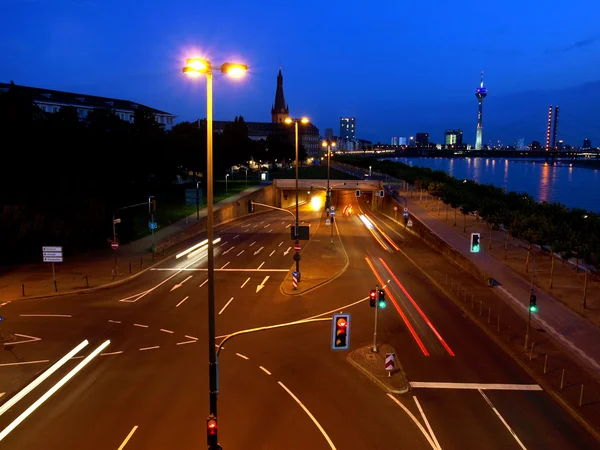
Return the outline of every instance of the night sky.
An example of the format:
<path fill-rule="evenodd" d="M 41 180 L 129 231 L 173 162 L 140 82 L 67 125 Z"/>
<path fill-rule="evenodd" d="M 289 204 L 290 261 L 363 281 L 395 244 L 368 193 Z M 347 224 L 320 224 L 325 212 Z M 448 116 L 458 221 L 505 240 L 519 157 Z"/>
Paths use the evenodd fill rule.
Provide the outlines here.
<path fill-rule="evenodd" d="M 464 128 L 466 141 L 474 143 L 477 107 L 474 93 L 483 69 L 489 93 L 484 103 L 484 142 L 500 139 L 509 144 L 520 138 L 544 140 L 547 107 L 551 104 L 561 105 L 560 138 L 579 146 L 585 136 L 600 144 L 599 118 L 600 84 L 600 33 L 597 26 L 600 3 L 589 0 L 550 2 L 538 0 L 473 1 L 469 0 L 408 2 L 390 1 L 222 1 L 218 2 L 186 1 L 3 0 L 0 4 L 0 81 L 132 100 L 176 114 L 179 122 L 205 116 L 204 80 L 187 80 L 180 71 L 186 56 L 207 56 L 214 64 L 231 60 L 247 63 L 252 71 L 242 82 L 215 75 L 215 119 L 228 120 L 239 114 L 252 121 L 269 121 L 278 67 L 283 66 L 285 96 L 293 116 L 308 115 L 324 135 L 326 126 L 338 133 L 340 116 L 356 116 L 358 137 L 389 143 L 392 136 L 409 136 L 421 131 L 430 132 L 434 141 L 441 142 L 445 128 Z"/>

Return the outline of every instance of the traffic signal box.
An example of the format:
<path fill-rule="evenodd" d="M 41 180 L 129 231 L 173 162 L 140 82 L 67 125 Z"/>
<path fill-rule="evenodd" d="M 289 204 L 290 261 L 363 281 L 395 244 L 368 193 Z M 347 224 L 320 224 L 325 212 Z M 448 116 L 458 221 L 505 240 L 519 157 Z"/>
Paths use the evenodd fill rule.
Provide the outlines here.
<path fill-rule="evenodd" d="M 376 299 L 377 293 L 375 289 L 371 289 L 369 299 L 370 307 L 375 307 L 376 303 Z"/>
<path fill-rule="evenodd" d="M 536 295 L 532 294 L 531 293 L 530 299 L 530 303 L 529 308 L 530 312 L 534 313 L 538 311 L 537 304 L 537 300 Z"/>
<path fill-rule="evenodd" d="M 350 326 L 350 314 L 334 314 L 332 322 L 332 350 L 346 350 L 349 348 Z"/>
<path fill-rule="evenodd" d="M 471 233 L 471 242 L 470 251 L 473 252 L 479 252 L 480 250 L 480 233 Z"/>
<path fill-rule="evenodd" d="M 385 290 L 381 289 L 379 291 L 378 303 L 378 307 L 383 310 L 386 306 Z"/>

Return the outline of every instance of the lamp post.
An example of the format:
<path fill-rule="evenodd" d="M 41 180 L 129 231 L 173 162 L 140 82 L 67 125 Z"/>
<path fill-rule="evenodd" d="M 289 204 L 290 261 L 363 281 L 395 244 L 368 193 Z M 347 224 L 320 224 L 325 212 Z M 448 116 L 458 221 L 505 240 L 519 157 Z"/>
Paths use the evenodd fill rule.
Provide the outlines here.
<path fill-rule="evenodd" d="M 324 140 L 322 143 L 322 147 L 327 148 L 327 178 L 326 201 L 326 209 L 329 213 L 331 205 L 331 200 L 332 198 L 330 186 L 330 170 L 331 152 L 331 148 L 336 146 L 336 142 L 328 140 Z M 332 221 L 331 226 L 331 236 L 330 238 L 332 244 L 333 242 L 333 228 L 334 226 Z M 333 218 L 333 216 L 330 217 Z"/>
<path fill-rule="evenodd" d="M 228 180 L 229 174 L 227 174 L 225 175 L 226 189 L 226 196 L 228 193 Z"/>
<path fill-rule="evenodd" d="M 298 232 L 299 222 L 299 206 L 298 189 L 299 167 L 299 142 L 298 129 L 299 123 L 304 124 L 309 123 L 309 119 L 305 117 L 297 119 L 288 118 L 284 119 L 286 124 L 294 124 L 295 130 L 295 163 L 296 167 L 295 176 L 295 188 L 296 210 L 295 233 L 296 244 L 299 244 L 299 236 Z M 296 271 L 298 275 L 298 283 L 301 280 L 300 271 L 299 259 L 300 258 L 296 257 Z"/>
<path fill-rule="evenodd" d="M 245 168 L 245 183 L 247 188 L 248 184 L 248 180 L 247 176 L 248 170 L 249 169 Z"/>
<path fill-rule="evenodd" d="M 207 128 L 207 226 L 208 252 L 208 341 L 209 363 L 209 398 L 210 402 L 207 435 L 209 450 L 215 450 L 219 449 L 217 433 L 217 398 L 218 392 L 217 367 L 215 339 L 215 292 L 214 271 L 213 188 L 213 104 L 212 87 L 213 69 L 211 63 L 204 59 L 195 57 L 187 60 L 182 72 L 193 77 L 206 76 Z M 221 73 L 227 74 L 235 78 L 241 77 L 248 69 L 246 65 L 234 63 L 225 63 L 220 66 Z"/>

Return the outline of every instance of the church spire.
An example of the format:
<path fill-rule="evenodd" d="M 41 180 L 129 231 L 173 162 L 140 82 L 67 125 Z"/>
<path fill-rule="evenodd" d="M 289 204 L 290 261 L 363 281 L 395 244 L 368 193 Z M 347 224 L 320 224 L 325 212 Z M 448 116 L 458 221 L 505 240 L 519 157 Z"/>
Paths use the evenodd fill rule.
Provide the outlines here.
<path fill-rule="evenodd" d="M 272 115 L 272 123 L 282 123 L 289 115 L 289 108 L 285 101 L 283 89 L 283 78 L 281 69 L 280 65 L 279 72 L 277 78 L 277 85 L 275 97 L 275 101 L 271 111 Z"/>

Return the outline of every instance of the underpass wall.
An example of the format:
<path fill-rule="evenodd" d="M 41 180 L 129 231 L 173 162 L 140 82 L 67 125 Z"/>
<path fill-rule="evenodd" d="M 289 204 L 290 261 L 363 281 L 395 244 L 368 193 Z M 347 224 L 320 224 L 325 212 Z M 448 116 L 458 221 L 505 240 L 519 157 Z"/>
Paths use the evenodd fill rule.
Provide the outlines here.
<path fill-rule="evenodd" d="M 430 229 L 416 217 L 409 212 L 409 217 L 412 222 L 412 227 L 406 229 L 416 235 L 430 247 L 437 252 L 442 254 L 446 258 L 454 264 L 478 279 L 487 283 L 491 275 L 481 269 L 438 235 Z M 398 223 L 398 228 L 404 228 L 404 220 L 401 215 L 406 204 L 400 199 L 396 199 L 387 192 L 383 199 L 379 199 L 378 205 L 381 212 Z M 394 211 L 394 207 L 398 207 L 397 211 Z"/>
<path fill-rule="evenodd" d="M 295 206 L 295 190 L 288 190 L 280 189 L 279 197 L 279 205 L 275 205 L 282 208 L 289 208 Z M 310 195 L 307 193 L 308 191 L 301 189 L 298 190 L 299 205 L 310 200 Z"/>
<path fill-rule="evenodd" d="M 249 200 L 274 206 L 277 206 L 278 194 L 275 185 L 269 185 L 242 197 L 237 200 L 219 207 L 219 209 L 213 211 L 214 226 L 222 225 L 242 217 L 249 215 L 248 210 L 248 202 Z M 206 232 L 207 218 L 205 214 L 200 220 L 178 233 L 167 238 L 157 241 L 157 252 L 161 252 L 170 247 L 202 233 Z M 255 212 L 253 215 L 257 213 L 270 211 L 266 208 L 255 207 Z M 195 217 L 191 220 L 197 221 Z"/>

